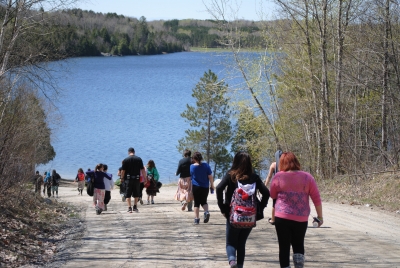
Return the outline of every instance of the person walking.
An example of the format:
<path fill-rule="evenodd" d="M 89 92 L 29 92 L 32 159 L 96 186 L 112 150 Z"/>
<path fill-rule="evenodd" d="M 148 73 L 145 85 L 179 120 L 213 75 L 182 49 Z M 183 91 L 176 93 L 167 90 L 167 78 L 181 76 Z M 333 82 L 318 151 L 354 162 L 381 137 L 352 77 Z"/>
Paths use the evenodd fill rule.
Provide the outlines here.
<path fill-rule="evenodd" d="M 44 196 L 46 196 L 46 192 L 47 190 L 47 195 L 50 199 L 51 195 L 51 176 L 50 171 L 48 171 L 44 173 L 44 187 L 43 192 Z"/>
<path fill-rule="evenodd" d="M 277 150 L 275 154 L 275 159 L 276 161 L 271 163 L 267 177 L 265 182 L 265 186 L 268 187 L 274 175 L 278 172 L 279 160 L 282 154 L 282 152 L 281 150 Z M 275 207 L 276 199 L 273 199 L 273 203 L 272 208 L 271 218 L 268 219 L 268 222 L 272 225 L 276 224 L 275 223 Z"/>
<path fill-rule="evenodd" d="M 140 178 L 140 189 L 139 198 L 138 200 L 141 205 L 143 205 L 143 190 L 145 187 L 145 181 L 146 181 L 148 180 L 141 175 Z M 145 172 L 147 175 L 147 171 L 145 166 Z"/>
<path fill-rule="evenodd" d="M 140 195 L 140 174 L 146 179 L 146 175 L 142 159 L 135 155 L 135 150 L 131 146 L 128 150 L 129 156 L 123 160 L 122 164 L 121 173 L 121 184 L 125 182 L 126 189 L 125 196 L 126 200 L 128 204 L 128 213 L 132 213 L 132 211 L 139 212 L 137 206 L 138 199 Z M 132 208 L 131 197 L 134 196 L 134 204 Z"/>
<path fill-rule="evenodd" d="M 41 189 L 41 185 L 43 181 L 43 177 L 40 175 L 39 171 L 36 171 L 32 181 L 35 187 L 35 194 L 38 194 L 40 197 Z"/>
<path fill-rule="evenodd" d="M 101 164 L 96 165 L 94 171 L 88 170 L 86 173 L 90 178 L 94 179 L 94 183 L 93 204 L 95 208 L 97 216 L 98 215 L 100 215 L 105 208 L 104 206 L 105 188 L 104 180 L 105 178 L 109 180 L 111 180 L 111 178 L 108 174 L 104 172 L 104 168 L 103 164 L 99 163 Z"/>
<path fill-rule="evenodd" d="M 310 214 L 309 198 L 313 201 L 319 222 L 318 227 L 323 224 L 322 205 L 319 191 L 315 180 L 311 174 L 301 170 L 300 164 L 296 156 L 291 152 L 284 152 L 281 157 L 279 163 L 279 171 L 274 177 L 270 190 L 272 199 L 276 199 L 275 212 L 275 227 L 278 239 L 279 249 L 279 257 L 280 267 L 290 267 L 290 248 L 292 245 L 293 253 L 293 260 L 295 268 L 300 268 L 304 267 L 305 258 L 304 241 L 308 223 L 308 218 Z"/>
<path fill-rule="evenodd" d="M 194 224 L 199 224 L 200 220 L 199 215 L 199 210 L 200 204 L 204 211 L 204 223 L 208 223 L 210 216 L 207 200 L 209 191 L 214 191 L 214 186 L 212 172 L 210 167 L 206 162 L 202 162 L 203 158 L 200 152 L 195 152 L 192 158 L 194 163 L 190 167 L 190 171 L 192 184 L 192 188 L 194 199 L 194 213 L 195 215 Z"/>
<path fill-rule="evenodd" d="M 254 189 L 252 194 L 256 194 L 257 189 L 261 193 L 262 198 L 259 204 L 263 209 L 267 205 L 270 194 L 268 188 L 263 183 L 259 176 L 254 173 L 250 157 L 248 153 L 242 152 L 238 152 L 234 157 L 232 166 L 225 176 L 222 179 L 216 188 L 216 193 L 218 205 L 222 214 L 226 219 L 226 251 L 230 267 L 241 268 L 243 267 L 245 256 L 245 247 L 247 239 L 253 228 L 236 228 L 230 225 L 230 206 L 233 194 L 238 185 L 244 185 L 244 187 Z M 223 193 L 226 187 L 225 200 Z"/>
<path fill-rule="evenodd" d="M 52 172 L 51 179 L 51 188 L 53 199 L 55 196 L 55 192 L 58 199 L 58 191 L 59 183 L 61 179 L 60 175 L 55 171 L 57 170 L 53 170 Z"/>
<path fill-rule="evenodd" d="M 83 190 L 85 185 L 85 174 L 82 168 L 79 168 L 78 171 L 77 175 L 75 179 L 76 180 L 74 181 L 78 183 L 78 194 L 82 195 Z"/>
<path fill-rule="evenodd" d="M 104 177 L 105 192 L 104 203 L 104 211 L 107 211 L 107 206 L 109 202 L 111 199 L 111 191 L 114 187 L 114 182 L 111 174 L 107 172 L 108 170 L 108 166 L 105 164 L 103 164 L 103 170 L 111 179 L 109 180 L 108 178 Z"/>
<path fill-rule="evenodd" d="M 190 166 L 192 163 L 191 154 L 190 150 L 186 149 L 183 153 L 183 158 L 179 161 L 178 166 L 176 173 L 177 176 L 180 176 L 178 183 L 178 188 L 176 193 L 174 197 L 175 200 L 181 201 L 181 208 L 184 212 L 187 206 L 188 211 L 192 211 L 193 199 L 192 185 L 190 173 Z"/>
<path fill-rule="evenodd" d="M 151 186 L 147 187 L 146 192 L 148 196 L 147 199 L 147 203 L 149 206 L 150 202 L 150 197 L 151 199 L 151 204 L 154 204 L 154 195 L 155 197 L 158 191 L 157 183 L 159 179 L 159 174 L 153 160 L 149 160 L 147 166 L 146 165 L 147 175 L 147 180 L 150 180 L 150 185 Z"/>

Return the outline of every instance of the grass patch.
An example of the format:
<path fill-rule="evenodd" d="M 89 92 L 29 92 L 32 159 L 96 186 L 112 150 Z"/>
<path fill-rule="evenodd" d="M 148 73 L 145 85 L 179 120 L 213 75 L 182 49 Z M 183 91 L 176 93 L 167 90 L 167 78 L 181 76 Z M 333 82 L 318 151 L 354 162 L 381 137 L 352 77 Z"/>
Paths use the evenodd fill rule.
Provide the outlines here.
<path fill-rule="evenodd" d="M 389 211 L 396 211 L 400 210 L 400 175 L 395 173 L 384 173 L 386 174 L 372 176 L 368 178 L 354 177 L 347 177 L 345 176 L 329 180 L 318 181 L 318 185 L 323 199 L 329 201 L 354 205 L 364 205 L 369 204 L 383 209 Z"/>

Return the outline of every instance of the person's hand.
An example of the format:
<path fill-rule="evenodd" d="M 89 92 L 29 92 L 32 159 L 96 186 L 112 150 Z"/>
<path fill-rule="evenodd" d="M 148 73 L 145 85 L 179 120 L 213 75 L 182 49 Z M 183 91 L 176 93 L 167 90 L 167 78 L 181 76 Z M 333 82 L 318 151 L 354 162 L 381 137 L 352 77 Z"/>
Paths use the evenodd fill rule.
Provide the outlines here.
<path fill-rule="evenodd" d="M 319 219 L 318 226 L 319 228 L 323 223 L 323 217 L 317 217 L 318 221 Z"/>

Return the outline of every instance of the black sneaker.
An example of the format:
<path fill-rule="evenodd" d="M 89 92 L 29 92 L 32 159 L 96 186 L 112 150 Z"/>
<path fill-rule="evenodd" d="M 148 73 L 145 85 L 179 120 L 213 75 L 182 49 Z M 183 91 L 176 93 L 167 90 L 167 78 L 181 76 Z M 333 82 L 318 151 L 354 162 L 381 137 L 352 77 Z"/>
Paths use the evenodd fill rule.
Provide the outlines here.
<path fill-rule="evenodd" d="M 133 211 L 135 212 L 139 212 L 136 205 L 133 206 Z"/>
<path fill-rule="evenodd" d="M 128 207 L 128 211 L 126 212 L 131 213 L 132 213 L 132 207 Z"/>
<path fill-rule="evenodd" d="M 210 213 L 209 212 L 205 212 L 204 215 L 204 223 L 207 223 L 208 222 L 210 217 Z"/>

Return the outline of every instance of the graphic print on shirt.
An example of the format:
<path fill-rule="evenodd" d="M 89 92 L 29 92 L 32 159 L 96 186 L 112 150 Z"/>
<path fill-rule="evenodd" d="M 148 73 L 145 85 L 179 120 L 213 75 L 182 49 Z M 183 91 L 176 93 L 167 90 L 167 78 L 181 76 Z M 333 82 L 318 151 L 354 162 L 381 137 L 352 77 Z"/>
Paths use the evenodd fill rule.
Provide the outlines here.
<path fill-rule="evenodd" d="M 308 194 L 304 192 L 281 192 L 278 194 L 278 198 L 275 206 L 275 210 L 278 212 L 297 216 L 308 216 L 310 213 L 310 209 L 308 201 Z M 281 202 L 281 200 L 285 200 L 285 202 Z"/>

